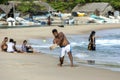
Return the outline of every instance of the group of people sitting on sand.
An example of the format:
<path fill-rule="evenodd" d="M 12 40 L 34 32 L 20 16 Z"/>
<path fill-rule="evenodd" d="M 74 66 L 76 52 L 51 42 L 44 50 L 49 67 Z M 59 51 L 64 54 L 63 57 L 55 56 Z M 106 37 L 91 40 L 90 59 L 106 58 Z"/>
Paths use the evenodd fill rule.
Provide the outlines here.
<path fill-rule="evenodd" d="M 21 49 L 17 49 L 16 45 L 16 41 L 13 40 L 15 39 L 9 39 L 9 43 L 8 41 L 8 37 L 5 37 L 3 41 L 2 40 L 1 49 L 2 51 L 10 53 L 16 53 L 14 52 L 21 53 L 33 53 L 33 48 L 27 44 L 27 40 L 24 40 L 22 44 Z"/>

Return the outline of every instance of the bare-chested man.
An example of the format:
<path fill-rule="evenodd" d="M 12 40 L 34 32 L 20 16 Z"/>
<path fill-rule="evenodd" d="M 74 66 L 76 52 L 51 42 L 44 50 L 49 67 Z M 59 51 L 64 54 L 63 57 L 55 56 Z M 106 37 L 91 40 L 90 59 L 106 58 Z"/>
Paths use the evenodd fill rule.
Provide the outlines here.
<path fill-rule="evenodd" d="M 58 33 L 57 29 L 53 29 L 52 32 L 55 38 L 54 37 L 53 43 L 56 45 L 60 46 L 62 50 L 61 49 L 60 60 L 59 58 L 60 62 L 59 66 L 62 66 L 64 59 L 65 54 L 67 53 L 69 57 L 71 64 L 72 67 L 73 65 L 73 59 L 72 55 L 71 48 L 70 44 L 63 32 Z M 53 49 L 54 46 L 51 46 L 50 49 Z"/>

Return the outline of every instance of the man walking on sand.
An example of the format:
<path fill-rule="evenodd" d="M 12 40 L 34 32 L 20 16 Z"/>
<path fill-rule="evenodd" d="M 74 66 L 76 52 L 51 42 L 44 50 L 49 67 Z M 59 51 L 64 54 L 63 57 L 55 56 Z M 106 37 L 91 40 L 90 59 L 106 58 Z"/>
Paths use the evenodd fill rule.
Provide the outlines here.
<path fill-rule="evenodd" d="M 63 32 L 60 32 L 58 33 L 57 29 L 53 29 L 52 32 L 54 36 L 53 44 L 50 48 L 51 50 L 57 47 L 57 46 L 61 47 L 62 51 L 61 49 L 60 60 L 59 58 L 60 61 L 59 66 L 62 66 L 64 59 L 65 54 L 67 53 L 69 57 L 71 63 L 71 67 L 73 67 L 73 58 L 71 50 L 70 44 Z"/>

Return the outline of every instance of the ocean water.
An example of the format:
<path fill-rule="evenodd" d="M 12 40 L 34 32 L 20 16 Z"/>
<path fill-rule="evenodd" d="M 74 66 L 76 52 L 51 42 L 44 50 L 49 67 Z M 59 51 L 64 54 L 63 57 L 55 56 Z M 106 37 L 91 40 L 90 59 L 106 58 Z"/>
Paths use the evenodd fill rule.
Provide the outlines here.
<path fill-rule="evenodd" d="M 74 59 L 74 63 L 78 65 L 82 65 L 94 67 L 108 69 L 114 71 L 120 71 L 120 29 L 113 29 L 111 30 L 107 30 L 97 31 L 96 34 L 96 51 L 91 51 L 87 50 L 87 46 L 89 42 L 88 41 L 89 34 L 83 35 L 66 35 L 71 44 L 72 48 L 72 51 Z M 48 54 L 52 55 L 56 57 L 60 57 L 59 56 L 61 49 L 59 47 L 54 50 L 51 51 L 49 48 L 50 45 L 52 45 L 52 40 L 54 39 L 50 38 L 45 38 L 47 39 L 31 39 L 29 40 L 29 44 L 31 44 L 36 50 L 46 54 Z M 94 60 L 95 62 L 95 64 L 88 64 L 87 60 Z M 69 62 L 69 61 L 67 54 L 65 60 Z"/>

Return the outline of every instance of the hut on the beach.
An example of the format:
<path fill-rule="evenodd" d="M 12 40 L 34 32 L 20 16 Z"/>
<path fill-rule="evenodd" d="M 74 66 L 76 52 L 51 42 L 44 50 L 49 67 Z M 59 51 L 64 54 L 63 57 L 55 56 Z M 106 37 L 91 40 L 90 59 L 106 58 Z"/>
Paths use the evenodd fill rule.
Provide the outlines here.
<path fill-rule="evenodd" d="M 43 6 L 45 6 L 46 10 L 54 11 L 52 10 L 54 10 L 48 3 L 41 1 L 33 1 L 33 3 Z M 21 1 L 9 1 L 9 3 L 13 3 L 13 4 L 17 5 L 21 3 Z"/>
<path fill-rule="evenodd" d="M 31 14 L 36 15 L 45 15 L 49 13 L 51 11 L 55 11 L 48 3 L 40 1 L 34 1 L 35 4 L 45 7 L 45 9 L 43 10 L 37 10 L 36 12 L 32 12 Z"/>
<path fill-rule="evenodd" d="M 11 15 L 12 17 L 13 13 L 11 13 L 13 9 L 13 4 L 9 3 L 5 3 L 7 4 L 1 4 L 0 7 L 0 11 L 1 13 L 5 13 L 7 18 L 8 17 Z"/>
<path fill-rule="evenodd" d="M 47 11 L 54 11 L 54 10 L 48 3 L 40 1 L 35 1 L 33 2 L 42 6 L 45 6 Z"/>
<path fill-rule="evenodd" d="M 83 5 L 79 4 L 75 7 L 74 8 L 72 11 L 73 12 L 77 12 L 86 13 L 87 15 L 94 14 L 98 15 L 107 16 L 109 11 L 114 11 L 114 8 L 108 3 L 100 2 L 102 3 L 88 3 Z"/>
<path fill-rule="evenodd" d="M 22 3 L 19 1 L 8 1 L 8 3 L 4 4 L 0 4 L 0 11 L 1 13 L 5 13 L 6 14 L 6 18 L 10 17 L 8 16 L 14 17 L 15 9 L 16 6 L 20 6 L 18 5 Z M 46 9 L 46 11 L 54 11 L 54 9 L 47 3 L 39 1 L 34 1 L 34 3 L 45 7 Z M 39 12 L 41 12 L 41 10 L 36 10 Z M 42 10 L 42 12 L 43 12 L 43 11 Z"/>

